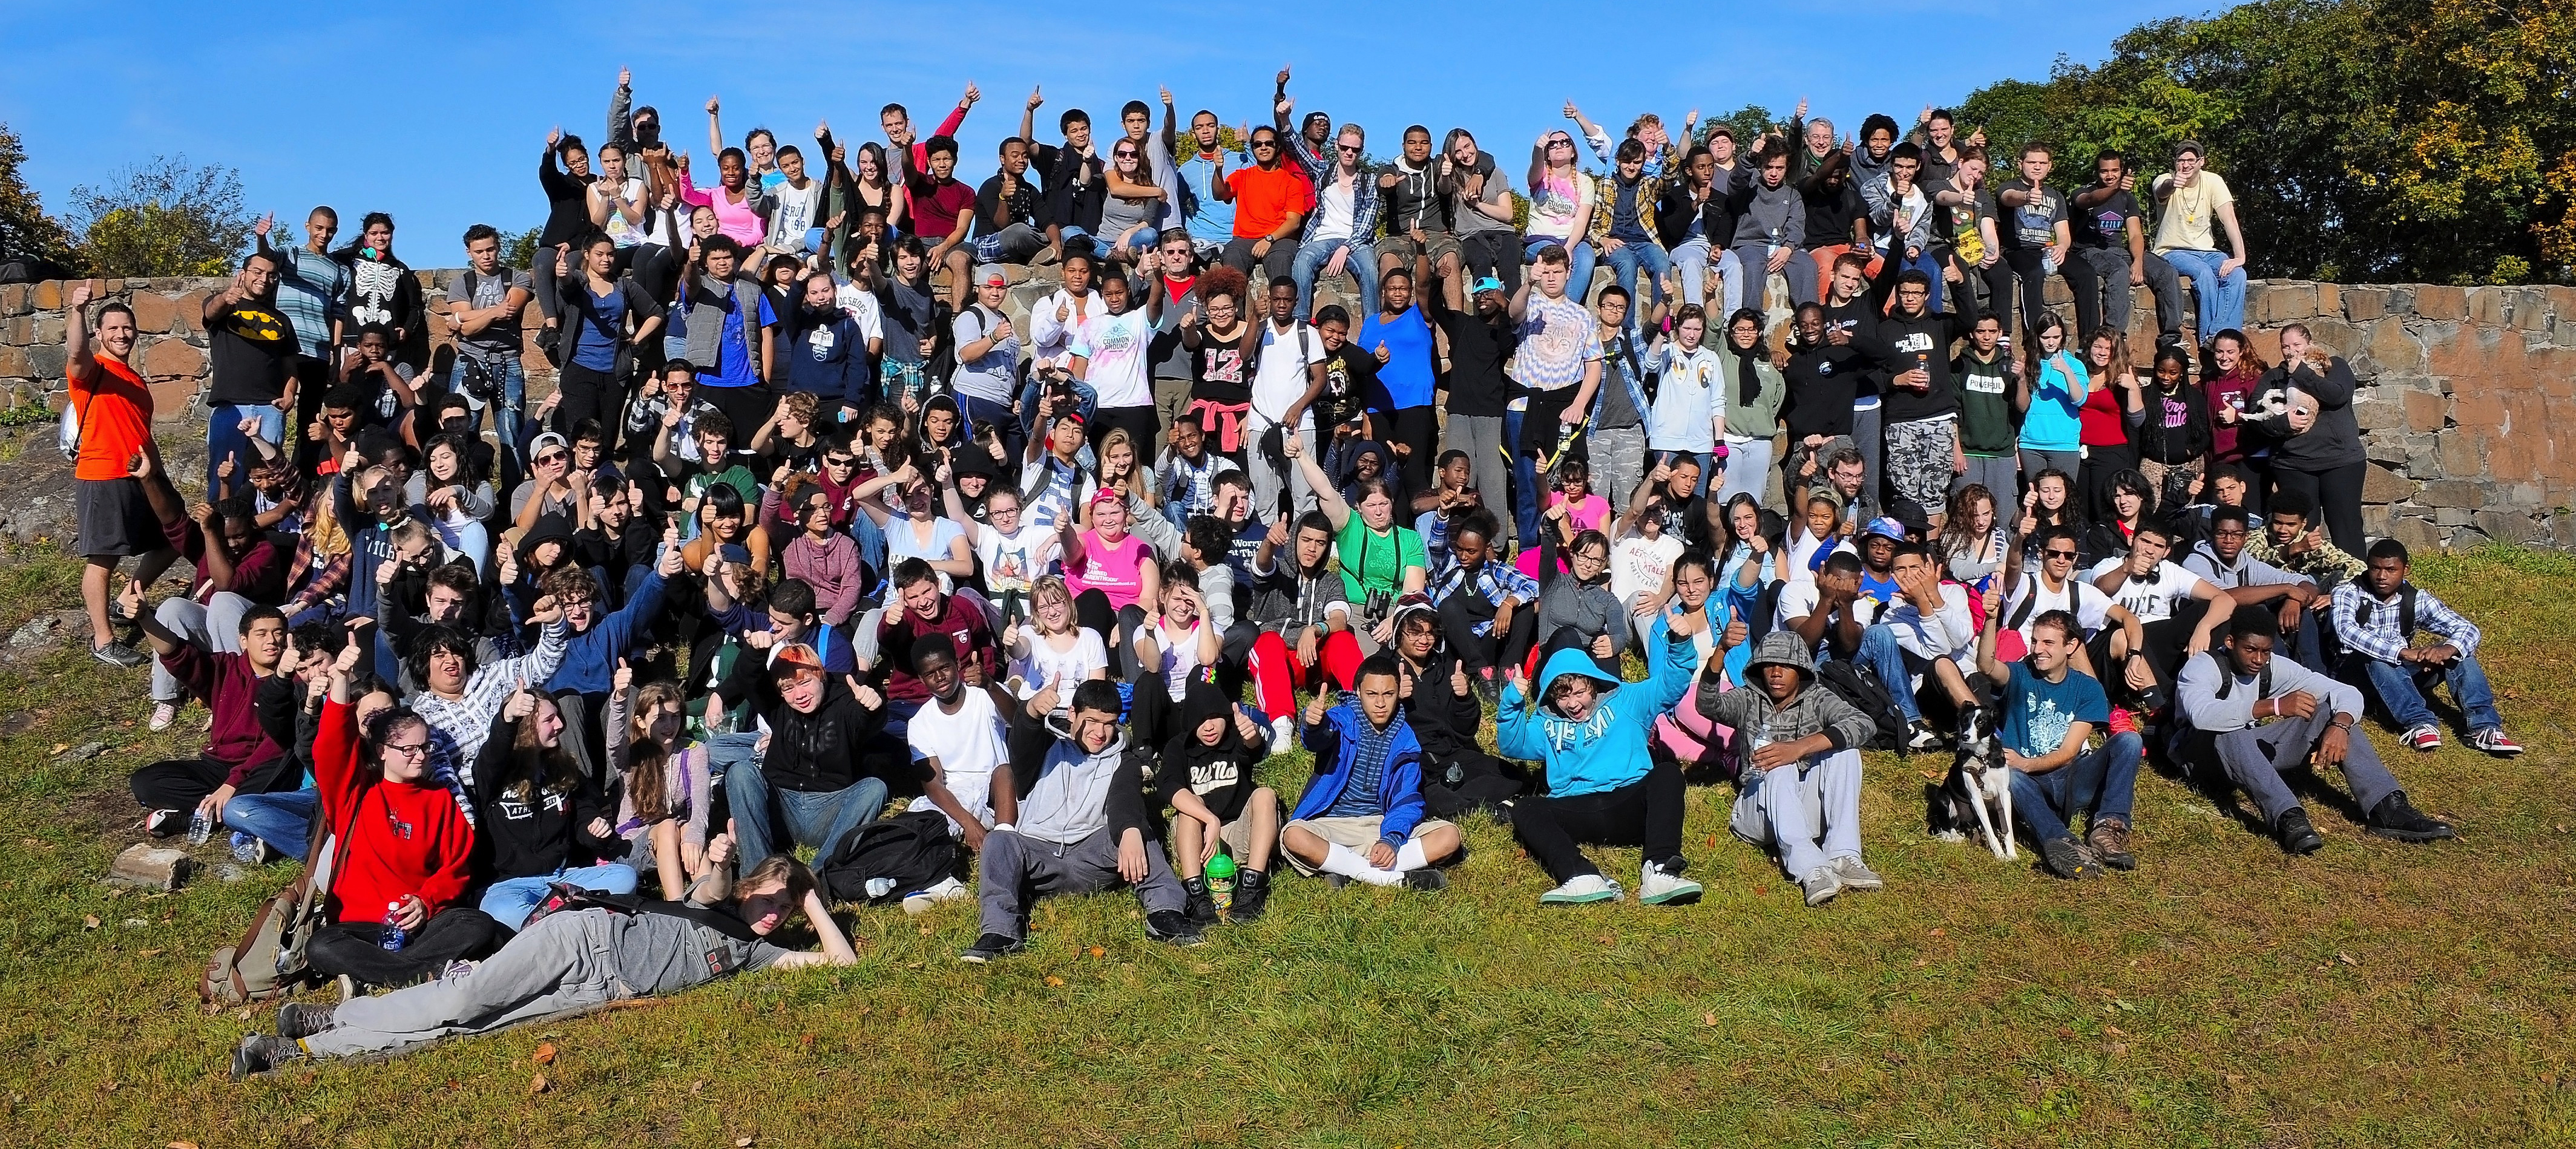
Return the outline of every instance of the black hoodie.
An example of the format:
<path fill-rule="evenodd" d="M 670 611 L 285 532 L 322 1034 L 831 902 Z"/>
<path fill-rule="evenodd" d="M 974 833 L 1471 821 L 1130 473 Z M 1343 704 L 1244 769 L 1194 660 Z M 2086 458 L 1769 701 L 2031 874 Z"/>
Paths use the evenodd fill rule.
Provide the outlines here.
<path fill-rule="evenodd" d="M 1246 743 L 1234 719 L 1234 703 L 1206 676 L 1195 676 L 1188 685 L 1179 732 L 1165 745 L 1153 788 L 1162 805 L 1171 805 L 1174 797 L 1186 788 L 1222 821 L 1230 822 L 1240 817 L 1254 787 L 1253 767 L 1267 755 L 1267 747 Z M 1207 719 L 1228 718 L 1218 741 L 1211 746 L 1198 739 L 1197 730 Z"/>
<path fill-rule="evenodd" d="M 761 651 L 745 651 L 725 681 L 715 691 L 722 709 L 748 699 L 770 730 L 769 746 L 759 765 L 765 779 L 773 789 L 810 793 L 826 793 L 845 789 L 869 774 L 861 767 L 870 743 L 884 726 L 882 709 L 865 709 L 848 690 L 841 676 L 824 674 L 822 698 L 813 713 L 801 712 L 786 703 Z"/>
<path fill-rule="evenodd" d="M 1891 381 L 1883 389 L 1882 426 L 1955 415 L 1959 405 L 1951 378 L 1952 344 L 1972 332 L 1978 314 L 1973 291 L 1956 288 L 1945 293 L 1959 310 L 1910 317 L 1892 310 L 1878 321 L 1876 335 L 1895 350 L 1897 358 L 1888 371 L 1892 377 L 1920 366 L 1929 372 L 1928 389 L 1919 392 Z M 1869 294 L 1873 309 L 1885 303 L 1895 291 L 1897 275 L 1903 271 L 1901 261 L 1888 259 Z"/>
<path fill-rule="evenodd" d="M 476 850 L 478 875 L 491 880 L 550 875 L 563 868 L 590 865 L 599 857 L 622 855 L 626 843 L 615 835 L 594 839 L 587 830 L 593 819 L 615 820 L 616 811 L 593 782 L 581 779 L 569 792 L 551 791 L 541 778 L 526 779 L 532 768 L 518 763 L 513 752 L 519 722 L 498 714 L 478 754 L 473 777 L 477 810 Z M 523 788 L 516 784 L 525 778 L 530 784 Z"/>

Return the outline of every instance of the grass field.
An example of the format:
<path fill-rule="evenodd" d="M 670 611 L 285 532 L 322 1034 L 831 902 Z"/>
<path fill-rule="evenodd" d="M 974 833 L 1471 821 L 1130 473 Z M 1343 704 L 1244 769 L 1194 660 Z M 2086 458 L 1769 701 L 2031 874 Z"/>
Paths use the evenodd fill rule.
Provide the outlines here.
<path fill-rule="evenodd" d="M 156 898 L 95 883 L 136 817 L 123 775 L 142 761 L 192 750 L 197 710 L 166 736 L 144 733 L 141 679 L 59 652 L 0 683 L 0 1059 L 0 1127 L 13 1145 L 1128 1145 L 2467 1145 L 2576 1143 L 2575 964 L 2571 700 L 2576 698 L 2576 560 L 2494 550 L 2421 564 L 2417 576 L 2487 628 L 2486 662 L 2529 755 L 2507 763 L 2452 746 L 2422 758 L 2373 733 L 2420 806 L 2464 825 L 2459 841 L 2417 848 L 2370 838 L 2334 807 L 2313 802 L 2328 849 L 2296 860 L 2171 778 L 2141 779 L 2137 874 L 2065 884 L 1922 832 L 1921 760 L 1872 755 L 1863 806 L 1870 859 L 1891 886 L 1810 912 L 1766 859 L 1723 835 L 1728 790 L 1693 790 L 1685 844 L 1710 896 L 1696 908 L 1538 907 L 1544 878 L 1490 822 L 1467 825 L 1471 856 L 1439 896 L 1282 880 L 1268 918 L 1185 952 L 1143 941 L 1133 901 L 1121 894 L 1042 904 L 1028 954 L 991 968 L 951 960 L 975 932 L 971 902 L 913 921 L 892 908 L 843 914 L 863 954 L 857 968 L 738 978 L 670 1000 L 377 1063 L 296 1070 L 243 1086 L 224 1080 L 230 1045 L 270 1014 L 202 1014 L 192 988 L 205 952 L 234 938 L 259 898 L 291 877 L 287 864 Z M 22 556 L 0 566 L 0 632 L 77 598 L 72 563 Z M 97 739 L 112 749 L 88 762 L 59 762 L 56 748 Z M 1303 764 L 1281 761 L 1267 780 L 1293 795 Z M 1636 854 L 1604 858 L 1633 887 Z"/>

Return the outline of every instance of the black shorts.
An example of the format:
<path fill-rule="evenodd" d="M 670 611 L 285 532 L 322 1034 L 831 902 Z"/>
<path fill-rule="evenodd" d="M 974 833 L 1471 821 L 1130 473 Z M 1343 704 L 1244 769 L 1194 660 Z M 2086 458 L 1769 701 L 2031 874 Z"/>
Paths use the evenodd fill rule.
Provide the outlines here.
<path fill-rule="evenodd" d="M 107 480 L 76 480 L 77 552 L 87 557 L 120 558 L 142 555 L 164 549 L 169 545 L 137 479 L 123 478 Z"/>

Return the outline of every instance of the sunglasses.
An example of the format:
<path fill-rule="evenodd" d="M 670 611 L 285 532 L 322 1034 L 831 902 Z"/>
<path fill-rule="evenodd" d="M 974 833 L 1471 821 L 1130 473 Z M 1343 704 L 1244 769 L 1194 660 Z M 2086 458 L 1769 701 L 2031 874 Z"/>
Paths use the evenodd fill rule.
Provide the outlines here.
<path fill-rule="evenodd" d="M 1122 159 L 1130 159 L 1137 158 L 1137 153 L 1129 149 L 1120 149 L 1113 152 L 1113 158 Z"/>
<path fill-rule="evenodd" d="M 1344 154 L 1360 154 L 1364 149 L 1358 146 L 1337 145 L 1337 150 Z"/>
<path fill-rule="evenodd" d="M 836 468 L 845 468 L 853 466 L 857 461 L 853 458 L 839 458 L 827 457 L 822 460 L 824 465 Z"/>
<path fill-rule="evenodd" d="M 2044 552 L 2045 557 L 2051 559 L 2062 559 L 2072 561 L 2078 557 L 2077 552 L 2072 550 L 2063 550 L 2051 549 Z"/>
<path fill-rule="evenodd" d="M 567 454 L 559 451 L 543 453 L 537 456 L 534 461 L 539 464 L 561 463 L 568 458 Z"/>
<path fill-rule="evenodd" d="M 1269 148 L 1274 149 L 1278 146 L 1275 139 L 1256 139 L 1251 142 L 1249 146 L 1254 149 Z"/>

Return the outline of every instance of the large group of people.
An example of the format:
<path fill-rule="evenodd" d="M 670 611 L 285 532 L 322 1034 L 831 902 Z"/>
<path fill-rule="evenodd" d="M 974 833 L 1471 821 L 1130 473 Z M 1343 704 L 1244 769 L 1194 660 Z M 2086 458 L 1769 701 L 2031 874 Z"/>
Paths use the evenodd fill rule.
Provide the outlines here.
<path fill-rule="evenodd" d="M 331 919 L 308 953 L 345 1001 L 290 1009 L 236 1052 L 236 1071 L 385 1049 L 765 966 L 854 960 L 825 899 L 891 829 L 952 852 L 938 874 L 864 886 L 913 912 L 975 898 L 977 963 L 1021 950 L 1037 898 L 1132 889 L 1149 937 L 1185 946 L 1266 913 L 1280 867 L 1330 884 L 1445 889 L 1470 815 L 1507 822 L 1559 903 L 1695 901 L 1681 830 L 1689 785 L 1732 785 L 1734 835 L 1771 854 L 1810 907 L 1886 884 L 1863 860 L 1862 749 L 1928 752 L 1987 722 L 2044 870 L 2069 879 L 2138 865 L 2131 795 L 2145 760 L 2252 798 L 2263 826 L 2294 854 L 2324 844 L 2284 774 L 2338 767 L 2373 835 L 2443 839 L 2354 727 L 2373 698 L 2419 752 L 2444 740 L 2429 694 L 2446 687 L 2477 750 L 2515 753 L 2478 662 L 2479 629 L 2408 580 L 2405 547 L 2362 537 L 2352 370 L 2288 325 L 2268 366 L 2241 322 L 2246 241 L 2224 181 L 2188 142 L 2153 176 L 2127 155 L 1991 154 L 1944 111 L 1866 118 L 1855 137 L 1805 116 L 1748 140 L 1730 123 L 1638 116 L 1617 139 L 1571 104 L 1518 169 L 1463 131 L 1405 127 L 1395 159 L 1372 160 L 1362 127 L 1296 109 L 1283 68 L 1265 122 L 1236 135 L 1214 111 L 1131 101 L 1110 133 L 1067 109 L 1041 141 L 1033 90 L 991 176 L 969 186 L 953 134 L 980 99 L 972 85 L 927 136 L 890 103 L 878 141 L 726 134 L 710 98 L 705 169 L 619 77 L 604 137 L 548 136 L 538 170 L 549 213 L 530 268 L 505 266 L 496 228 L 464 233 L 465 270 L 431 306 L 378 212 L 340 249 L 334 210 L 315 208 L 296 247 L 261 244 L 202 312 L 212 351 L 203 496 L 190 502 L 153 441 L 131 310 L 74 288 L 65 304 L 85 594 L 101 661 L 150 671 L 153 729 L 208 712 L 204 750 L 133 774 L 151 834 L 223 833 L 246 861 L 331 850 Z M 2132 364 L 2130 288 L 2156 296 L 2153 362 Z M 554 390 L 533 405 L 521 363 L 531 343 L 554 365 Z M 1633 891 L 1584 848 L 1638 847 Z M 768 939 L 801 911 L 821 948 L 795 954 Z M 148 597 L 180 557 L 193 565 L 177 594 Z"/>

